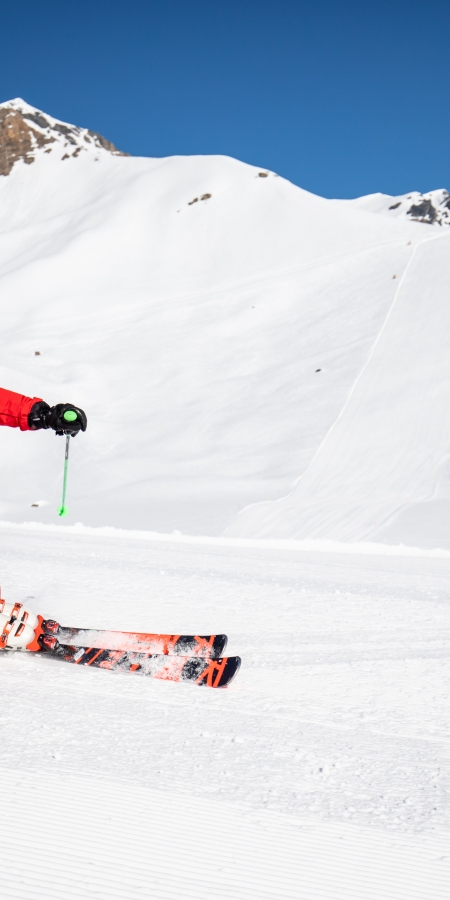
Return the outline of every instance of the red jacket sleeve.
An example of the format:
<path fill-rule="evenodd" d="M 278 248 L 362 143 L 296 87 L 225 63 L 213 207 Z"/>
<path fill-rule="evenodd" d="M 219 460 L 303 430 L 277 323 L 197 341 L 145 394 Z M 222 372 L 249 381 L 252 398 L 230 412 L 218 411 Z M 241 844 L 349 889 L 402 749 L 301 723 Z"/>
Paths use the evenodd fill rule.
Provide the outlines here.
<path fill-rule="evenodd" d="M 0 388 L 0 425 L 4 425 L 12 427 L 18 427 L 23 431 L 29 430 L 28 419 L 28 415 L 33 405 L 41 399 L 39 398 L 30 398 L 15 392 Z"/>

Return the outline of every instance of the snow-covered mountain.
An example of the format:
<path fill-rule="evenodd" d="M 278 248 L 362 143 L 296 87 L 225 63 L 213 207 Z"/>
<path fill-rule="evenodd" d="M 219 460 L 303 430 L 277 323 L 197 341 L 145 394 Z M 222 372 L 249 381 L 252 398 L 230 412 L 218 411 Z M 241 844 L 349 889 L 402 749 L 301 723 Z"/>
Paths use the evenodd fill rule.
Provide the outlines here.
<path fill-rule="evenodd" d="M 449 232 L 393 210 L 369 208 L 374 198 L 333 202 L 310 194 L 269 171 L 225 157 L 131 158 L 88 130 L 62 123 L 17 99 L 0 106 L 0 263 L 2 351 L 0 385 L 55 402 L 69 400 L 87 409 L 89 430 L 72 443 L 68 503 L 72 522 L 211 534 L 278 535 L 367 538 L 445 543 L 446 525 L 430 531 L 428 519 L 439 502 L 441 524 L 448 510 L 446 460 L 450 438 L 445 418 L 449 398 L 447 293 Z M 23 434 L 4 428 L 1 435 L 0 516 L 15 521 L 54 521 L 61 486 L 63 442 L 49 433 Z M 314 472 L 319 458 L 327 463 L 311 483 L 307 499 L 283 501 L 305 471 Z M 416 524 L 400 523 L 407 508 Z M 362 522 L 355 492 L 366 509 Z M 30 505 L 47 499 L 49 506 Z"/>
<path fill-rule="evenodd" d="M 127 155 L 118 150 L 113 144 L 95 132 L 85 128 L 80 128 L 60 121 L 31 106 L 19 98 L 0 104 L 0 175 L 8 176 L 16 162 L 21 161 L 29 165 L 42 153 L 49 154 L 59 160 L 75 158 L 80 154 L 88 153 L 98 159 L 105 153 L 121 156 Z"/>
<path fill-rule="evenodd" d="M 359 198 L 348 202 L 357 208 L 386 215 L 392 218 L 397 217 L 408 217 L 413 221 L 431 225 L 450 225 L 450 193 L 444 189 L 438 189 L 424 194 L 417 192 L 412 192 L 406 195 L 392 196 L 378 193 Z"/>

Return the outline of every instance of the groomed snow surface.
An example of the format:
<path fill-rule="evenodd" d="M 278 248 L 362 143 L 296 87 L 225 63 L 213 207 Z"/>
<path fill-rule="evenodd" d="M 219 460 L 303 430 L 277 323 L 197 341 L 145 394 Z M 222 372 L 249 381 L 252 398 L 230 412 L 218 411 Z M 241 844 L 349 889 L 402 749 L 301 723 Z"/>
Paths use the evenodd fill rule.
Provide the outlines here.
<path fill-rule="evenodd" d="M 450 898 L 449 783 L 450 553 L 377 547 L 355 552 L 346 544 L 326 552 L 320 543 L 281 545 L 248 541 L 97 533 L 92 529 L 1 524 L 3 594 L 66 624 L 172 632 L 229 633 L 229 652 L 242 655 L 242 670 L 229 688 L 219 691 L 73 667 L 49 658 L 17 653 L 0 655 L 2 688 L 0 762 L 3 897 L 30 900 L 132 900 L 136 898 L 222 900 L 442 900 Z"/>

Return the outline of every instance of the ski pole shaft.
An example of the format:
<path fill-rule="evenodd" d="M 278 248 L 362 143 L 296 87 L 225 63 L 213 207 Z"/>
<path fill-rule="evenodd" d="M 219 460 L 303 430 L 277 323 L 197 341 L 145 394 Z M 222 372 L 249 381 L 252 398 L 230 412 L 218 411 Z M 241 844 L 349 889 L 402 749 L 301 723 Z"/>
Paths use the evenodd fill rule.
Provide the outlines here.
<path fill-rule="evenodd" d="M 66 436 L 65 452 L 64 471 L 63 482 L 62 503 L 59 512 L 60 517 L 67 514 L 67 510 L 65 506 L 66 492 L 67 484 L 68 466 L 69 456 L 70 436 L 68 433 Z"/>

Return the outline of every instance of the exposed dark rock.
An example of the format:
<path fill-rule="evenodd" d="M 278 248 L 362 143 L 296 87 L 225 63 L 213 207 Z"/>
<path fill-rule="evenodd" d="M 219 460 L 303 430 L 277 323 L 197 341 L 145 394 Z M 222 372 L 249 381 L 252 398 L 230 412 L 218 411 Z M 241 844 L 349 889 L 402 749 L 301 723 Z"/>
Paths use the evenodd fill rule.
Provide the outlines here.
<path fill-rule="evenodd" d="M 37 113 L 34 114 L 28 113 L 23 114 L 23 118 L 31 120 L 35 124 L 41 128 L 46 129 L 50 127 L 50 124 L 41 114 Z"/>
<path fill-rule="evenodd" d="M 203 201 L 204 200 L 210 199 L 213 196 L 209 193 L 206 193 L 202 195 L 200 199 Z"/>
<path fill-rule="evenodd" d="M 117 149 L 113 143 L 109 141 L 101 135 L 88 129 L 88 133 L 97 145 L 99 145 L 104 149 L 116 155 L 123 156 L 130 156 L 130 154 L 124 152 Z"/>
<path fill-rule="evenodd" d="M 393 210 L 398 208 L 401 204 L 401 201 L 400 201 L 396 203 L 390 206 L 389 205 L 389 210 Z"/>
<path fill-rule="evenodd" d="M 429 224 L 433 224 L 437 218 L 437 212 L 431 200 L 425 198 L 418 204 L 413 204 L 406 213 L 411 216 L 414 220 Z"/>
<path fill-rule="evenodd" d="M 71 135 L 75 129 L 73 129 L 63 124 L 57 123 L 51 128 L 54 130 L 66 136 Z"/>

